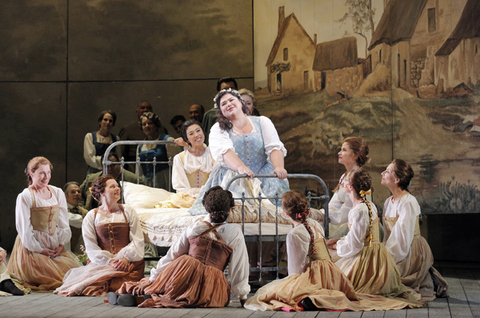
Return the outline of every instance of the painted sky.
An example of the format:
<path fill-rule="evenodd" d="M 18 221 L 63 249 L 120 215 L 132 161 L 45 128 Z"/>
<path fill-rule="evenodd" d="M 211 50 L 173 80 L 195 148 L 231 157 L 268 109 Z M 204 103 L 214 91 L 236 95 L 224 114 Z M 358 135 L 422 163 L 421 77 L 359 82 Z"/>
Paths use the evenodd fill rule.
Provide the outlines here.
<path fill-rule="evenodd" d="M 334 0 L 256 0 L 254 3 L 254 46 L 255 88 L 260 87 L 265 87 L 267 75 L 265 64 L 277 34 L 278 18 L 278 9 L 281 5 L 285 7 L 285 18 L 293 12 L 301 24 L 312 39 L 317 33 L 317 43 L 329 41 L 344 37 L 345 35 L 352 36 L 352 25 L 350 21 L 343 23 L 335 22 L 343 17 L 347 10 L 344 1 Z M 374 21 L 376 27 L 384 8 L 384 0 L 372 0 L 372 4 L 375 10 Z M 365 45 L 363 37 L 357 36 L 358 54 L 359 57 L 365 57 L 364 49 Z"/>

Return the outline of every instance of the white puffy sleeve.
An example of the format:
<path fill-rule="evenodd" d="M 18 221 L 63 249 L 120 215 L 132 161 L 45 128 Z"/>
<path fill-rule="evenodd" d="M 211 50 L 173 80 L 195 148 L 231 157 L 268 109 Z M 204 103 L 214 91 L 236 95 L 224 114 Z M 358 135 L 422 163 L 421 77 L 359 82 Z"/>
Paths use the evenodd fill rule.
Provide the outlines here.
<path fill-rule="evenodd" d="M 132 262 L 141 261 L 144 257 L 144 237 L 143 233 L 137 214 L 129 205 L 124 206 L 126 216 L 129 223 L 130 233 L 130 243 L 124 247 L 115 255 L 115 259 L 125 258 Z"/>
<path fill-rule="evenodd" d="M 16 221 L 16 228 L 19 236 L 22 243 L 29 251 L 41 253 L 43 249 L 42 247 L 35 237 L 33 232 L 33 228 L 30 217 L 31 213 L 30 210 L 32 206 L 32 198 L 31 194 L 28 189 L 26 189 L 17 196 L 16 207 L 15 211 Z"/>
<path fill-rule="evenodd" d="M 176 154 L 173 161 L 172 176 L 172 185 L 174 189 L 178 192 L 187 192 L 191 188 L 184 167 L 184 165 L 180 156 L 182 154 Z"/>
<path fill-rule="evenodd" d="M 340 185 L 338 190 L 334 194 L 332 198 L 329 203 L 329 221 L 333 224 L 337 225 L 347 223 L 348 221 L 348 216 L 349 212 L 352 207 L 352 203 L 348 195 L 344 192 L 342 184 Z"/>
<path fill-rule="evenodd" d="M 413 240 L 415 227 L 417 221 L 417 217 L 420 213 L 420 207 L 416 199 L 412 196 L 413 200 L 409 199 L 404 202 L 400 202 L 398 209 L 399 218 L 392 229 L 390 235 L 385 244 L 386 248 L 397 263 L 403 260 L 408 255 Z"/>
<path fill-rule="evenodd" d="M 242 232 L 240 226 L 234 226 L 233 229 L 229 229 L 230 233 L 229 236 L 233 239 L 227 244 L 233 249 L 230 256 L 229 269 L 229 275 L 231 279 L 231 293 L 240 299 L 246 299 L 250 291 L 250 285 L 248 284 L 249 272 L 249 260 L 244 237 Z"/>
<path fill-rule="evenodd" d="M 288 263 L 288 275 L 297 274 L 301 274 L 305 270 L 305 266 L 307 262 L 308 257 L 307 256 L 309 247 L 310 239 L 309 235 L 306 237 L 294 229 L 287 234 L 286 243 L 287 247 Z"/>
<path fill-rule="evenodd" d="M 229 150 L 235 151 L 232 140 L 230 138 L 228 132 L 221 129 L 218 123 L 215 123 L 212 127 L 210 131 L 209 140 L 209 145 L 212 156 L 215 161 L 222 164 L 224 163 L 223 159 L 223 155 Z"/>
<path fill-rule="evenodd" d="M 277 130 L 272 122 L 269 118 L 264 116 L 259 116 L 262 131 L 262 135 L 264 143 L 265 151 L 269 159 L 270 153 L 274 150 L 278 150 L 282 151 L 284 158 L 287 154 L 287 151 L 283 144 L 280 140 Z"/>
<path fill-rule="evenodd" d="M 59 244 L 65 245 L 70 242 L 71 236 L 71 231 L 69 223 L 69 213 L 67 207 L 66 198 L 64 193 L 62 189 L 55 187 L 49 187 L 54 191 L 55 191 L 59 206 L 59 219 L 57 225 L 56 233 L 58 240 Z"/>
<path fill-rule="evenodd" d="M 365 238 L 368 225 L 368 217 L 365 213 L 360 207 L 360 205 L 358 205 L 349 212 L 349 217 L 350 229 L 347 235 L 341 239 L 337 243 L 337 255 L 343 258 L 348 258 L 355 257 L 362 249 L 364 245 Z"/>
<path fill-rule="evenodd" d="M 84 158 L 86 163 L 90 166 L 97 169 L 102 169 L 101 158 L 101 156 L 96 156 L 96 151 L 95 146 L 93 143 L 93 137 L 92 133 L 88 133 L 85 135 L 84 142 Z"/>

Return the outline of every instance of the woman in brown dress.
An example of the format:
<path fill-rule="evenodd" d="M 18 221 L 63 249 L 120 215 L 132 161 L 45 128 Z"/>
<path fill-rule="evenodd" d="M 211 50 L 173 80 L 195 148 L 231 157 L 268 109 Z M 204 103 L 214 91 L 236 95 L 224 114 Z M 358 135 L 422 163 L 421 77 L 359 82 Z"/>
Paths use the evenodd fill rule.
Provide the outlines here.
<path fill-rule="evenodd" d="M 131 282 L 124 283 L 118 292 L 122 294 L 117 299 L 115 294 L 109 294 L 109 303 L 127 306 L 137 305 L 137 300 L 130 294 L 151 295 L 150 299 L 145 300 L 139 307 L 226 307 L 229 303 L 231 292 L 244 303 L 250 290 L 248 282 L 249 268 L 248 257 L 243 234 L 239 224 L 226 224 L 229 212 L 234 203 L 232 193 L 216 186 L 207 191 L 203 199 L 203 203 L 209 214 L 203 221 L 190 225 L 182 235 L 170 248 L 166 256 L 160 259 L 156 269 L 152 269 L 150 278 L 144 278 L 139 283 Z M 231 287 L 227 281 L 223 272 L 228 264 Z"/>
<path fill-rule="evenodd" d="M 135 211 L 128 206 L 118 204 L 120 197 L 120 189 L 115 179 L 108 174 L 97 179 L 93 184 L 91 191 L 94 198 L 101 203 L 99 207 L 90 211 L 83 221 L 82 231 L 86 249 L 90 262 L 87 266 L 70 270 L 65 276 L 63 285 L 56 289 L 56 293 L 65 296 L 85 295 L 90 296 L 104 296 L 110 291 L 115 291 L 126 281 L 138 281 L 144 277 L 144 246 L 143 233 Z"/>

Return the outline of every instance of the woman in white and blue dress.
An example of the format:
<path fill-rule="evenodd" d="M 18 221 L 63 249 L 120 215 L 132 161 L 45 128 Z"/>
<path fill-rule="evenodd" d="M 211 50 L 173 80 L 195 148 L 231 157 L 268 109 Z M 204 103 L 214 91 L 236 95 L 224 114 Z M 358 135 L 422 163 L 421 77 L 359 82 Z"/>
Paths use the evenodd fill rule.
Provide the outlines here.
<path fill-rule="evenodd" d="M 269 118 L 263 116 L 255 117 L 247 115 L 248 111 L 242 98 L 236 90 L 230 89 L 224 89 L 217 94 L 214 100 L 218 107 L 218 117 L 217 122 L 211 129 L 209 136 L 209 144 L 213 159 L 221 165 L 213 171 L 190 211 L 191 215 L 207 214 L 201 203 L 205 191 L 214 186 L 218 185 L 225 186 L 228 181 L 238 174 L 245 174 L 252 178 L 257 174 L 277 174 L 278 178 L 260 178 L 262 194 L 267 197 L 273 197 L 277 194 L 279 198 L 289 189 L 287 179 L 287 172 L 284 167 L 284 158 L 287 152 L 273 124 Z M 232 188 L 235 197 L 241 194 L 241 187 L 236 191 Z M 281 204 L 280 199 L 277 204 Z"/>

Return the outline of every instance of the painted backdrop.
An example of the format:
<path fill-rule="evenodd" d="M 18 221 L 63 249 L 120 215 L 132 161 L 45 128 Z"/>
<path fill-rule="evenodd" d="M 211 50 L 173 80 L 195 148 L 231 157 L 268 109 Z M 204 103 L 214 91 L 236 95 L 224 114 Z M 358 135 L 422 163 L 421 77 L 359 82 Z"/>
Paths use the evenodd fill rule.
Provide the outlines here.
<path fill-rule="evenodd" d="M 286 167 L 289 172 L 314 173 L 323 178 L 331 189 L 335 187 L 345 168 L 337 163 L 337 154 L 344 138 L 351 136 L 363 137 L 369 143 L 371 162 L 366 165 L 374 180 L 374 202 L 381 209 L 386 198 L 390 195 L 388 189 L 380 184 L 380 174 L 394 157 L 404 159 L 412 164 L 415 174 L 410 191 L 417 197 L 424 213 L 478 213 L 480 206 L 480 119 L 479 115 L 480 91 L 480 1 L 472 0 L 347 0 L 343 1 L 325 0 L 296 1 L 292 0 L 254 1 L 255 92 L 258 98 L 260 114 L 269 116 L 274 122 L 289 153 L 286 160 Z M 316 185 L 306 184 L 306 188 L 316 189 Z"/>

